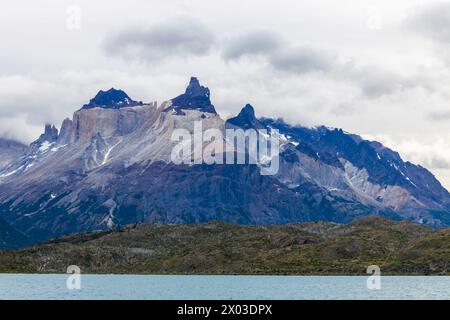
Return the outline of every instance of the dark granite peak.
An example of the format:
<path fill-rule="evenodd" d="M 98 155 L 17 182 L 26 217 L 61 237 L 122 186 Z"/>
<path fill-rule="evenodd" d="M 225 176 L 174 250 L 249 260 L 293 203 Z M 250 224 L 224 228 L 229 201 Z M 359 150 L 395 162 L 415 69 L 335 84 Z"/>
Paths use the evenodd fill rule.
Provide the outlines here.
<path fill-rule="evenodd" d="M 144 104 L 140 101 L 135 101 L 128 96 L 123 90 L 112 88 L 106 91 L 100 90 L 93 99 L 91 99 L 89 103 L 84 105 L 82 109 L 89 109 L 97 107 L 103 108 L 118 109 L 120 108 L 137 106 Z"/>
<path fill-rule="evenodd" d="M 172 108 L 180 114 L 183 114 L 182 109 L 187 110 L 197 110 L 216 114 L 216 111 L 210 100 L 210 93 L 209 88 L 202 86 L 199 81 L 196 77 L 191 77 L 190 81 L 184 93 L 172 99 Z"/>
<path fill-rule="evenodd" d="M 266 127 L 256 118 L 254 109 L 250 104 L 246 104 L 241 110 L 237 116 L 229 119 L 227 121 L 228 124 L 231 124 L 242 128 L 245 129 L 253 128 L 254 129 L 261 129 Z"/>

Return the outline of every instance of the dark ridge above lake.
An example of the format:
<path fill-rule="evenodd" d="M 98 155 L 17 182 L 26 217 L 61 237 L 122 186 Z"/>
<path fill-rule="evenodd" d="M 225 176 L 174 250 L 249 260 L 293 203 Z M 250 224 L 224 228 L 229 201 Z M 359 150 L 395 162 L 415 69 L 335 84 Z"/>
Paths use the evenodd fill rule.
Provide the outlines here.
<path fill-rule="evenodd" d="M 311 222 L 278 226 L 247 226 L 213 222 L 201 224 L 171 225 L 150 224 L 132 225 L 116 230 L 102 231 L 70 235 L 26 249 L 0 252 L 0 272 L 23 273 L 64 273 L 68 265 L 75 264 L 81 267 L 83 273 L 152 274 L 349 274 L 365 274 L 368 265 L 379 265 L 384 274 L 450 274 L 448 263 L 450 259 L 450 229 L 435 229 L 405 221 L 398 222 L 379 217 L 366 217 L 348 224 L 341 224 L 326 222 Z"/>

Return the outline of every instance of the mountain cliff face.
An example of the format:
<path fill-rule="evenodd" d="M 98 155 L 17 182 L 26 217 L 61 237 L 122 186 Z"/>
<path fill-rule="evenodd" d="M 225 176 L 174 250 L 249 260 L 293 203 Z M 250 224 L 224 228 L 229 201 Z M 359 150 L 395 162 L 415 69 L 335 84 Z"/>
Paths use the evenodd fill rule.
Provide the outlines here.
<path fill-rule="evenodd" d="M 366 215 L 383 215 L 398 219 L 406 219 L 435 226 L 450 225 L 450 196 L 430 172 L 423 168 L 402 160 L 397 153 L 376 142 L 367 141 L 358 136 L 325 127 L 309 128 L 289 125 L 281 120 L 257 119 L 253 107 L 247 104 L 238 116 L 225 121 L 218 115 L 210 100 L 210 91 L 192 77 L 185 93 L 162 104 L 136 102 L 120 90 L 100 91 L 94 99 L 73 114 L 72 119 L 64 119 L 59 132 L 54 126 L 46 126 L 44 133 L 20 156 L 0 170 L 0 216 L 18 230 L 39 241 L 73 232 L 111 228 L 126 224 L 146 222 L 167 223 L 188 223 L 215 220 L 245 224 L 281 224 L 290 222 L 326 220 L 336 222 L 347 222 Z M 194 122 L 202 120 L 203 129 L 216 128 L 223 132 L 227 128 L 278 130 L 281 149 L 279 172 L 272 176 L 261 175 L 260 166 L 251 164 L 239 165 L 173 164 L 171 154 L 176 143 L 170 139 L 175 129 L 194 130 Z"/>

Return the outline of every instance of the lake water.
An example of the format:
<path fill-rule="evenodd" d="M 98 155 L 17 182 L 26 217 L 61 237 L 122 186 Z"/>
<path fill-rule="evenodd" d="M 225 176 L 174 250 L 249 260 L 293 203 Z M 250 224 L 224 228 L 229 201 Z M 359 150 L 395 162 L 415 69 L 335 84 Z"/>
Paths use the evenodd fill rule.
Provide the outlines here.
<path fill-rule="evenodd" d="M 450 276 L 381 276 L 381 288 L 377 290 L 368 290 L 367 285 L 367 277 L 361 276 L 177 276 L 155 275 L 81 275 L 80 290 L 68 290 L 66 283 L 68 275 L 36 275 L 14 274 L 0 274 L 0 299 L 162 299 L 166 300 L 185 299 L 288 299 L 450 299 Z"/>

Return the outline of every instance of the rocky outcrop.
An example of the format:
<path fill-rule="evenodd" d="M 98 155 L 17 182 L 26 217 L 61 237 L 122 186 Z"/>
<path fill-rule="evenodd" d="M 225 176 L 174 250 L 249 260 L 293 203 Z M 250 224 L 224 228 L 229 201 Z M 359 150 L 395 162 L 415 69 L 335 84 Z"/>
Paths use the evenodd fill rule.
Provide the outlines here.
<path fill-rule="evenodd" d="M 37 144 L 41 144 L 44 142 L 52 143 L 56 141 L 58 137 L 58 130 L 54 125 L 46 124 L 45 126 L 44 133 L 40 135 L 40 137 L 35 141 Z"/>

